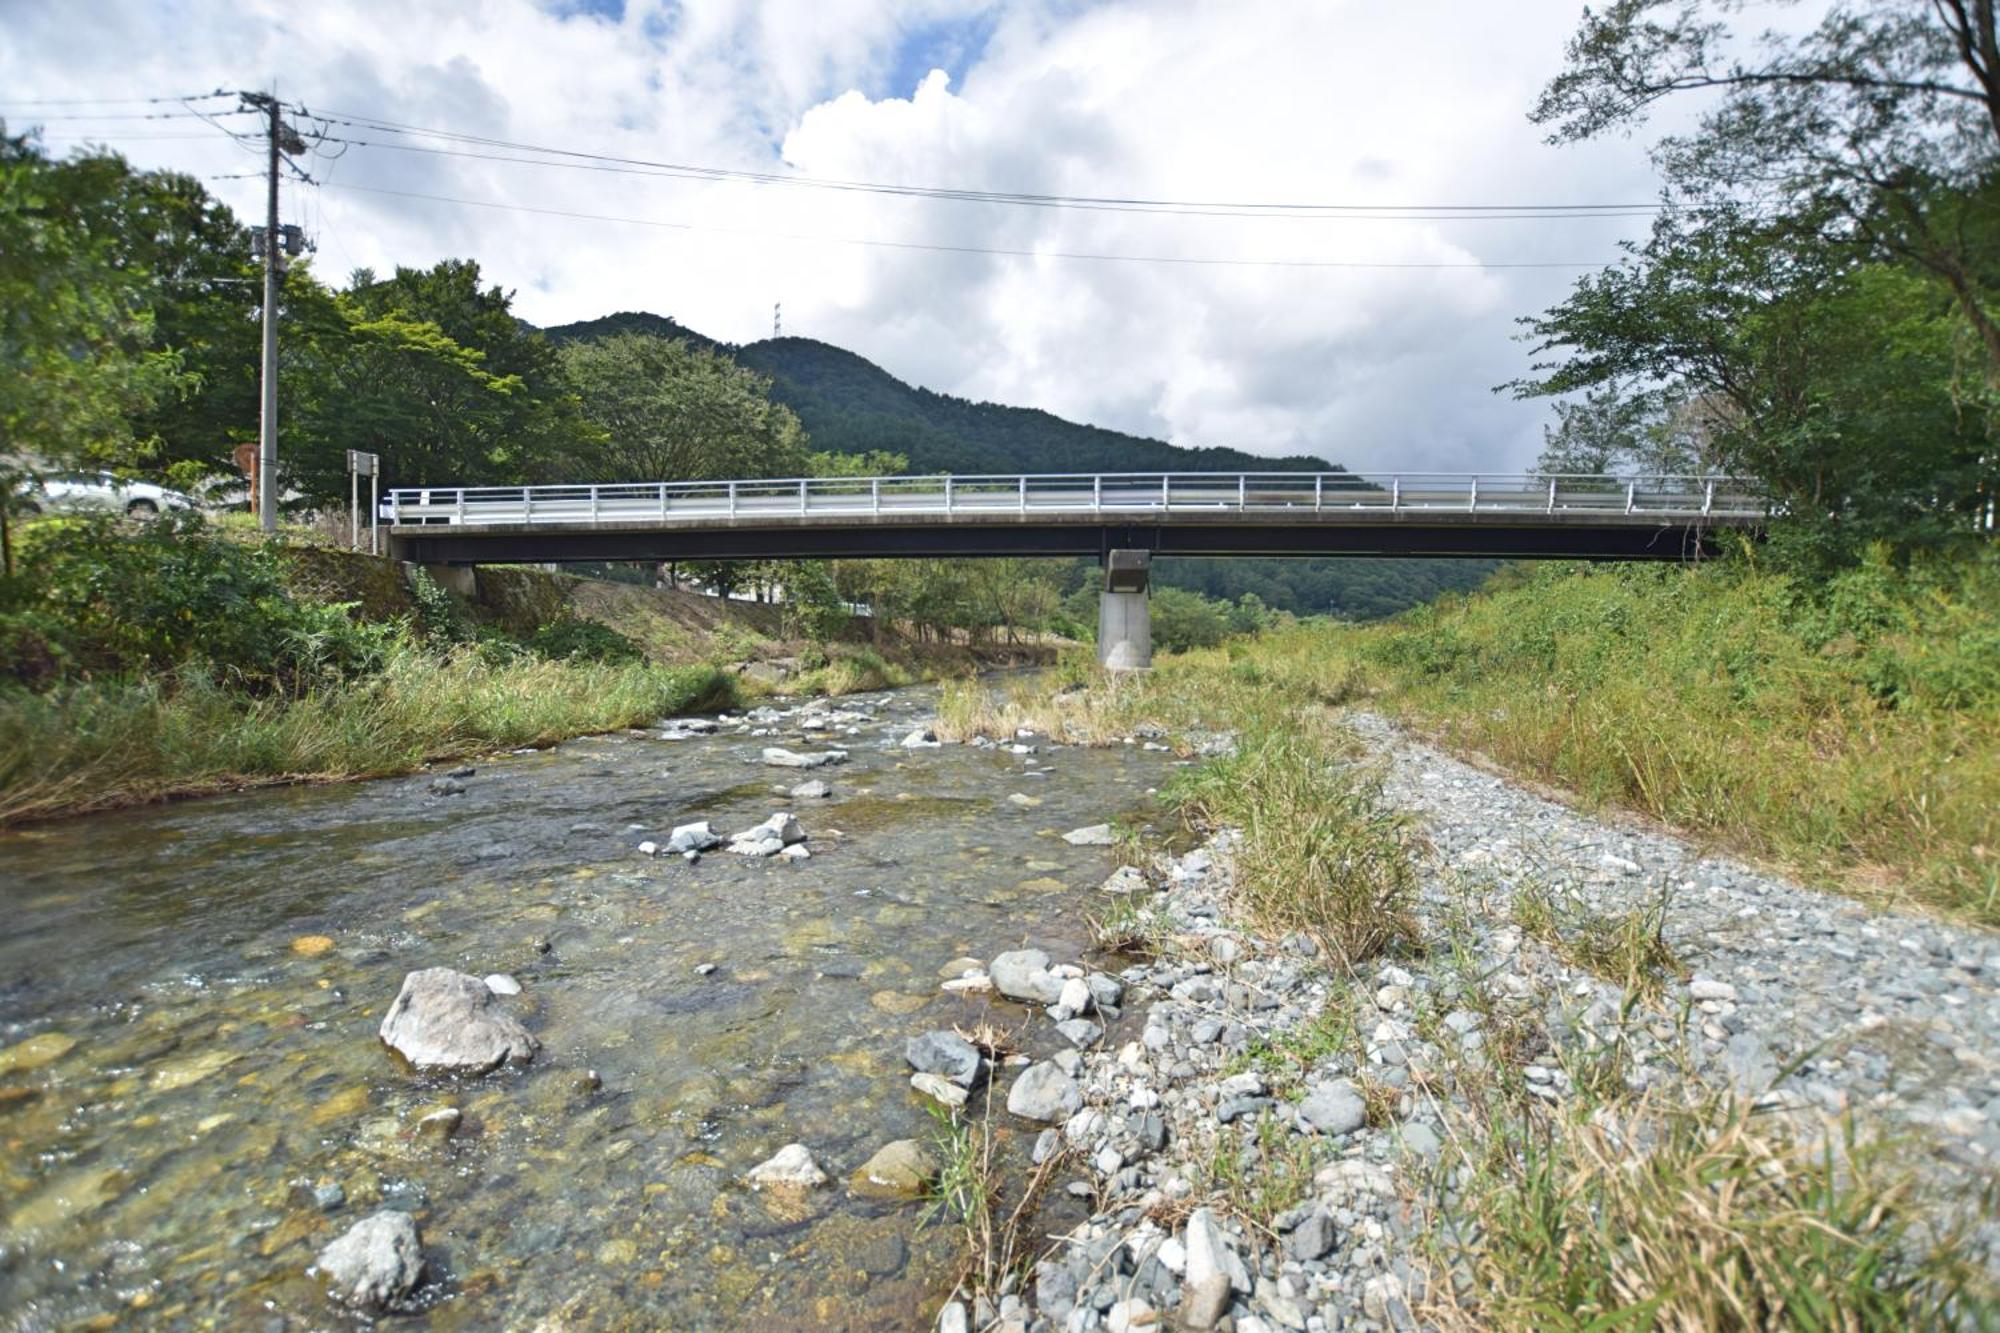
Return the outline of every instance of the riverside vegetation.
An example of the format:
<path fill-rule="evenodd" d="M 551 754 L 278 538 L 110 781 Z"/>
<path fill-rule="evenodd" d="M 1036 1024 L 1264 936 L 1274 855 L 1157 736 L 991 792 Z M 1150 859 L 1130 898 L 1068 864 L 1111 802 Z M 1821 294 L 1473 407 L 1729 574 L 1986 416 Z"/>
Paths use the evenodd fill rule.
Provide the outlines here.
<path fill-rule="evenodd" d="M 1098 1182 L 1099 1214 L 1037 1268 L 1036 1301 L 1054 1319 L 1096 1300 L 1188 1309 L 1193 1269 L 1175 1295 L 1149 1257 L 1183 1263 L 1179 1230 L 1202 1207 L 1261 1278 L 1236 1292 L 1238 1313 L 1283 1325 L 1318 1302 L 1389 1323 L 1410 1316 L 1444 1325 L 1893 1328 L 1975 1323 L 1992 1314 L 1989 1149 L 1956 1150 L 1961 1131 L 2000 1143 L 1972 1060 L 1913 1096 L 1850 1081 L 1873 1066 L 1870 1004 L 1928 1022 L 1918 991 L 1892 1000 L 1901 952 L 1870 941 L 1926 934 L 1921 919 L 1860 915 L 1715 859 L 1720 848 L 1751 852 L 1877 906 L 1933 912 L 1976 928 L 1935 932 L 1973 996 L 1958 1038 L 1977 1047 L 1990 946 L 2000 785 L 2000 563 L 1985 554 L 1898 566 L 1880 556 L 1817 586 L 1740 559 L 1692 570 L 1545 568 L 1375 626 L 1293 625 L 1160 661 L 1148 675 L 1106 680 L 1081 658 L 1032 683 L 949 685 L 939 707 L 942 736 L 1003 738 L 1022 728 L 1071 744 L 1158 743 L 1198 761 L 1162 790 L 1194 832 L 1227 829 L 1223 850 L 1191 860 L 1125 850 L 1164 894 L 1122 893 L 1097 917 L 1098 944 L 1140 960 L 1120 976 L 1153 1002 L 1143 1047 L 1088 1054 L 1076 1078 L 1106 1119 L 1063 1141 L 1086 1162 L 1101 1139 L 1134 1174 Z M 1443 776 L 1440 761 L 1368 710 L 1388 710 L 1446 743 L 1571 788 L 1589 805 L 1635 809 L 1686 832 L 1630 839 L 1527 796 L 1506 796 L 1498 779 Z M 1415 1243 L 1359 1247 L 1346 1274 L 1295 1232 L 1321 1210 L 1347 1228 L 1370 1216 Z M 1726 921 L 1772 910 L 1775 892 L 1803 936 L 1833 935 L 1831 972 L 1780 933 L 1754 945 Z M 1362 1127 L 1324 1136 L 1299 1118 L 1337 1075 Z M 1134 1107 L 1164 1096 L 1173 1133 L 1164 1152 L 1133 1143 Z M 1395 1206 L 1341 1182 L 1365 1161 L 1389 1170 Z M 1240 1006 L 1205 983 L 1211 971 L 1271 1000 Z"/>
<path fill-rule="evenodd" d="M 878 645 L 818 639 L 807 626 L 767 616 L 766 637 L 720 610 L 712 625 L 670 641 L 642 615 L 627 620 L 633 634 L 566 610 L 518 633 L 476 619 L 464 604 L 419 573 L 412 595 L 374 616 L 319 577 L 334 554 L 225 536 L 197 517 L 139 525 L 46 518 L 21 532 L 18 571 L 0 582 L 0 824 L 269 783 L 385 776 L 471 752 L 545 745 L 577 735 L 638 726 L 665 715 L 728 708 L 782 680 L 790 691 L 837 694 L 902 685 L 970 660 L 964 650 L 914 649 L 890 635 Z M 785 655 L 785 673 L 756 674 L 754 659 Z M 392 564 L 369 562 L 374 573 L 402 592 Z"/>

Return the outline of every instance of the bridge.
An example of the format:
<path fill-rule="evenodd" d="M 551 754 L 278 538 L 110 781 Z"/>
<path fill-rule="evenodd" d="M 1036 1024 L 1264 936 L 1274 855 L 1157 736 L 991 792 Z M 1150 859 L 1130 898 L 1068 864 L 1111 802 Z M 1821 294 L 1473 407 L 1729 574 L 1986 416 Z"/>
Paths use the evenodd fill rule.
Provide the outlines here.
<path fill-rule="evenodd" d="M 1371 556 L 1687 560 L 1709 552 L 1721 529 L 1761 531 L 1771 513 L 1767 497 L 1750 483 L 1722 476 L 1284 473 L 1027 474 L 996 476 L 916 476 L 392 489 L 380 507 L 394 556 L 428 565 L 645 560 L 928 557 L 1094 556 L 1107 571 L 1100 611 L 1100 656 L 1111 666 L 1144 666 L 1150 659 L 1148 572 L 1152 556 Z"/>

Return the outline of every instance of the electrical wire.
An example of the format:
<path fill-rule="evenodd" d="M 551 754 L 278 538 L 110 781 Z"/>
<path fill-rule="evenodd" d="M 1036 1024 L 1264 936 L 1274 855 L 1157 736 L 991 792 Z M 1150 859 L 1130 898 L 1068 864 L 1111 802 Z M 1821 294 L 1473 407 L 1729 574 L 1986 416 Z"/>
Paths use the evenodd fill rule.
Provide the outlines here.
<path fill-rule="evenodd" d="M 1585 215 L 1658 212 L 1674 206 L 1662 203 L 1550 204 L 1354 204 L 1167 199 L 1117 196 L 1066 195 L 893 184 L 703 166 L 552 147 L 412 125 L 335 109 L 314 113 L 299 106 L 299 113 L 333 125 L 564 158 L 698 179 L 743 181 L 751 183 L 1057 208 L 1084 208 L 1164 212 L 1220 212 L 1253 216 L 1377 214 L 1387 212 L 1415 212 L 1453 214 L 1519 213 L 1537 216 L 1570 214 Z"/>
<path fill-rule="evenodd" d="M 1606 267 L 1606 263 L 1578 261 L 1423 261 L 1395 262 L 1288 259 L 1251 259 L 1042 250 L 897 241 L 710 226 L 660 219 L 630 217 L 507 203 L 347 183 L 328 184 L 327 188 L 564 218 L 610 222 L 692 232 L 704 232 L 786 240 L 926 252 L 1102 262 L 1149 263 L 1194 266 L 1308 269 L 1591 269 Z"/>

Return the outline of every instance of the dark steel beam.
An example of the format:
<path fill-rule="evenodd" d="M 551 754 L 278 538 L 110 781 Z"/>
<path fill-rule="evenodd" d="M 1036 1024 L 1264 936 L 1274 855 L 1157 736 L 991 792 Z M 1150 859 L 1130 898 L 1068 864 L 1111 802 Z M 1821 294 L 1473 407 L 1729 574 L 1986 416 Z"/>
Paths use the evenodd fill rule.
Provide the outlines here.
<path fill-rule="evenodd" d="M 1715 532 L 1696 524 L 1564 523 L 1391 524 L 1257 523 L 1148 524 L 1075 522 L 1042 523 L 770 526 L 561 529 L 400 528 L 391 533 L 391 552 L 403 560 L 442 564 L 815 558 L 1098 557 L 1113 549 L 1149 551 L 1158 556 L 1354 556 L 1681 561 L 1715 554 Z"/>

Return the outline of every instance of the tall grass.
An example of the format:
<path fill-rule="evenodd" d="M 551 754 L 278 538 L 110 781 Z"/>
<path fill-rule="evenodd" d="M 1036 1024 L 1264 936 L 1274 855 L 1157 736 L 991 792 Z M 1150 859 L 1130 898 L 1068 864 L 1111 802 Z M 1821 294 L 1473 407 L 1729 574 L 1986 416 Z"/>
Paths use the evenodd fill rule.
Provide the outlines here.
<path fill-rule="evenodd" d="M 1201 824 L 1241 828 L 1245 838 L 1235 857 L 1236 888 L 1242 905 L 1259 925 L 1275 934 L 1304 933 L 1338 964 L 1348 968 L 1417 936 L 1412 907 L 1418 887 L 1412 852 L 1418 838 L 1408 817 L 1389 809 L 1380 799 L 1377 783 L 1339 758 L 1344 746 L 1335 729 L 1319 717 L 1307 716 L 1245 736 L 1235 752 L 1177 776 L 1162 794 Z"/>
<path fill-rule="evenodd" d="M 406 644 L 393 649 L 380 673 L 293 697 L 248 695 L 195 672 L 130 681 L 78 683 L 44 693 L 0 692 L 0 824 L 282 781 L 363 778 L 409 771 L 427 760 L 483 749 L 548 744 L 575 735 L 641 724 L 667 713 L 732 707 L 736 698 L 733 678 L 705 667 L 665 668 L 635 663 L 608 664 L 517 656 L 497 662 L 468 649 L 445 657 Z"/>
<path fill-rule="evenodd" d="M 1439 730 L 1446 741 L 1573 790 L 1589 802 L 1626 806 L 1736 849 L 1781 860 L 1873 900 L 1926 907 L 1987 924 L 2000 923 L 2000 552 L 1980 558 L 1901 571 L 1876 563 L 1812 590 L 1738 562 L 1706 569 L 1552 569 L 1469 598 L 1429 607 L 1375 627 L 1319 629 L 1317 655 L 1330 671 L 1364 682 L 1394 708 Z"/>
<path fill-rule="evenodd" d="M 1985 1326 L 1995 1314 L 1990 1285 L 1961 1243 L 1978 1201 L 1959 1199 L 1957 1210 L 1928 1192 L 1884 1142 L 1843 1135 L 1807 1134 L 1724 1095 L 1703 1095 L 1690 1104 L 1655 1100 L 1616 1107 L 1550 1109 L 1529 1101 L 1458 1142 L 1459 1184 L 1448 1209 L 1454 1224 L 1435 1233 L 1442 1267 L 1458 1271 L 1459 1305 L 1447 1296 L 1433 1314 L 1442 1325 L 1508 1329 L 1654 1328 L 1698 1333 L 1719 1329 L 1893 1330 Z"/>

